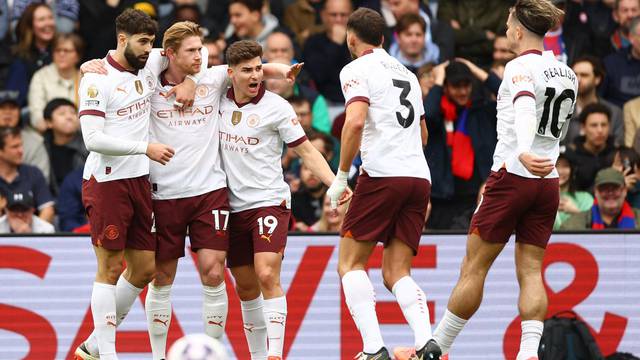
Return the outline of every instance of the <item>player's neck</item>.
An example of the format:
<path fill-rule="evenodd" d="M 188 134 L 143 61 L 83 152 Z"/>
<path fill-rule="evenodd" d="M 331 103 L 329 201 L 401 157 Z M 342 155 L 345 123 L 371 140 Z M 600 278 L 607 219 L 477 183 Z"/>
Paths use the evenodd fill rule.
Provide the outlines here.
<path fill-rule="evenodd" d="M 541 52 L 545 51 L 544 50 L 544 46 L 543 39 L 534 39 L 525 37 L 520 41 L 518 45 L 518 49 L 516 49 L 516 54 L 520 55 L 525 52 L 531 50 L 537 50 Z"/>
<path fill-rule="evenodd" d="M 121 66 L 127 70 L 135 70 L 128 62 L 125 57 L 124 54 L 124 49 L 120 50 L 121 49 L 117 49 L 113 55 L 112 58 Z"/>
<path fill-rule="evenodd" d="M 249 102 L 254 98 L 242 92 L 235 87 L 233 89 L 235 102 L 238 104 L 245 104 Z"/>
<path fill-rule="evenodd" d="M 374 46 L 369 44 L 363 43 L 359 43 L 361 44 L 356 45 L 354 49 L 356 55 L 359 57 L 363 56 L 363 55 L 381 47 L 377 46 Z"/>
<path fill-rule="evenodd" d="M 172 66 L 172 64 L 171 63 L 164 74 L 166 81 L 172 84 L 179 84 L 183 82 L 187 74 L 176 66 Z"/>

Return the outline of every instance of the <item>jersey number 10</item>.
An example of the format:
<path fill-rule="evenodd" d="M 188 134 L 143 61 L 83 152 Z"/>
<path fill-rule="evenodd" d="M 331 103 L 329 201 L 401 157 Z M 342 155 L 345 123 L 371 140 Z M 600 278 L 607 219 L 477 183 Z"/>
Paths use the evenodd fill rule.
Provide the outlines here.
<path fill-rule="evenodd" d="M 547 87 L 545 93 L 546 98 L 542 115 L 538 126 L 537 133 L 545 137 L 550 117 L 551 119 L 551 123 L 549 127 L 552 136 L 556 138 L 560 138 L 562 128 L 566 120 L 570 119 L 572 115 L 571 111 L 568 112 L 565 119 L 560 122 L 560 112 L 562 103 L 566 100 L 571 100 L 570 110 L 572 108 L 575 101 L 575 92 L 571 89 L 566 89 L 563 91 L 556 97 L 556 89 L 552 87 Z"/>

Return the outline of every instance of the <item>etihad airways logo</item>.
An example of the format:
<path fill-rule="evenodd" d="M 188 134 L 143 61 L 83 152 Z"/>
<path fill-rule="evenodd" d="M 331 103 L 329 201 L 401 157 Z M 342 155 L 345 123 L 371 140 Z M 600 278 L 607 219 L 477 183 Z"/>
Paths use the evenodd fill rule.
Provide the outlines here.
<path fill-rule="evenodd" d="M 161 119 L 170 119 L 178 117 L 182 118 L 187 117 L 208 115 L 213 113 L 214 107 L 210 105 L 203 107 L 196 107 L 185 109 L 173 109 L 159 110 L 156 112 L 156 116 Z"/>
<path fill-rule="evenodd" d="M 220 141 L 222 141 L 242 145 L 247 145 L 251 146 L 258 145 L 261 139 L 254 137 L 237 135 L 221 131 L 219 131 L 219 137 Z"/>
<path fill-rule="evenodd" d="M 130 115 L 138 111 L 144 110 L 143 111 L 147 110 L 150 105 L 150 98 L 146 97 L 148 98 L 144 99 L 125 107 L 121 108 L 117 110 L 117 115 L 120 116 L 125 116 Z"/>

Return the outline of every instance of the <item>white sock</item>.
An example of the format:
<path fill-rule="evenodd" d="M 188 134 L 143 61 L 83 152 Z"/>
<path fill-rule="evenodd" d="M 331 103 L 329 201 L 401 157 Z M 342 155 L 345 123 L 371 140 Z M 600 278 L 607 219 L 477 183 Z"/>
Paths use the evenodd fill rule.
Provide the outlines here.
<path fill-rule="evenodd" d="M 136 287 L 126 280 L 122 274 L 120 276 L 115 287 L 116 303 L 116 313 L 117 317 L 116 325 L 119 326 L 127 315 L 131 308 L 135 300 L 143 290 Z M 94 333 L 92 333 L 85 342 L 87 349 L 91 355 L 98 354 L 98 343 Z"/>
<path fill-rule="evenodd" d="M 520 347 L 516 360 L 527 360 L 534 356 L 537 360 L 538 353 L 538 349 L 544 326 L 542 321 L 534 320 L 521 321 L 521 327 L 522 331 Z"/>
<path fill-rule="evenodd" d="M 432 337 L 431 327 L 429 315 L 429 310 L 427 306 L 426 297 L 424 293 L 421 289 L 410 276 L 405 276 L 396 282 L 393 287 L 392 291 L 409 325 L 414 332 L 415 344 L 415 349 L 421 349 Z"/>
<path fill-rule="evenodd" d="M 268 338 L 268 356 L 276 356 L 282 359 L 287 311 L 287 304 L 285 295 L 280 297 L 264 300 L 264 308 L 263 310 L 266 323 Z"/>
<path fill-rule="evenodd" d="M 112 360 L 117 359 L 115 346 L 116 328 L 116 287 L 113 285 L 94 282 L 91 300 L 91 306 L 94 325 L 94 336 L 98 347 L 101 360 Z"/>
<path fill-rule="evenodd" d="M 223 336 L 228 312 L 228 301 L 225 283 L 223 281 L 220 285 L 213 287 L 203 285 L 203 317 L 205 332 L 208 336 L 219 339 Z"/>
<path fill-rule="evenodd" d="M 375 295 L 373 287 L 365 271 L 361 270 L 355 270 L 345 274 L 342 279 L 342 284 L 346 302 L 355 323 L 361 335 L 363 343 L 363 352 L 371 354 L 378 352 L 384 345 L 375 309 Z"/>
<path fill-rule="evenodd" d="M 447 309 L 443 317 L 437 327 L 433 335 L 433 337 L 441 348 L 443 354 L 447 354 L 449 351 L 455 339 L 462 330 L 468 320 L 462 319 L 451 312 Z"/>
<path fill-rule="evenodd" d="M 165 286 L 156 286 L 150 283 L 148 287 L 148 290 L 145 302 L 145 311 L 147 320 L 150 343 L 154 360 L 166 359 L 166 342 L 172 314 L 170 297 L 171 289 L 171 285 Z"/>
<path fill-rule="evenodd" d="M 265 320 L 263 312 L 263 298 L 261 294 L 259 297 L 253 300 L 245 301 L 241 301 L 241 305 L 244 331 L 247 341 L 252 360 L 266 360 L 267 356 L 267 334 Z"/>

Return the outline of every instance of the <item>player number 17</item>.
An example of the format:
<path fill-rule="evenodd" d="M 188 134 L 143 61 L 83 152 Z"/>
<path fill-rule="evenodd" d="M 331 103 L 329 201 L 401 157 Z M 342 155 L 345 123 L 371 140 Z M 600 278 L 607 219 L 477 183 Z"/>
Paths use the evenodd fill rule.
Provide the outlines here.
<path fill-rule="evenodd" d="M 219 210 L 215 209 L 217 210 L 212 210 L 212 214 L 214 215 L 214 226 L 215 230 L 219 230 L 226 231 L 227 229 L 229 217 L 230 212 L 227 210 Z M 223 224 L 221 229 L 221 216 L 224 216 Z"/>

